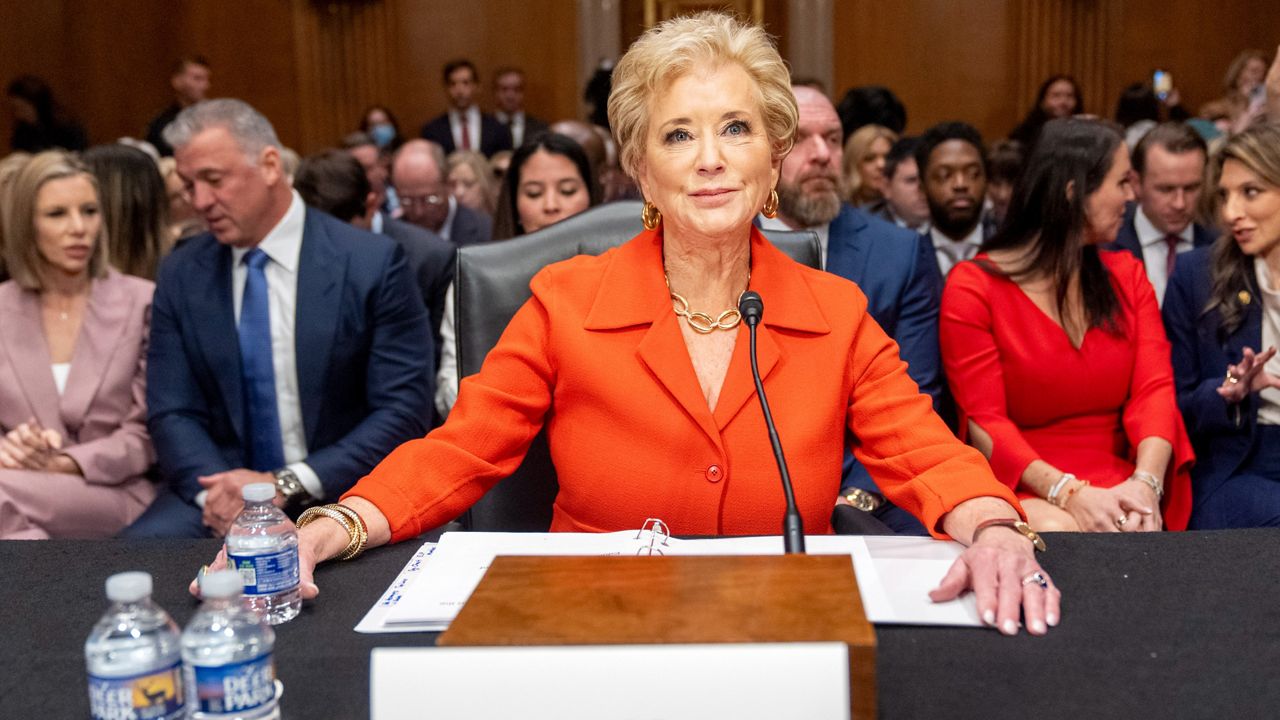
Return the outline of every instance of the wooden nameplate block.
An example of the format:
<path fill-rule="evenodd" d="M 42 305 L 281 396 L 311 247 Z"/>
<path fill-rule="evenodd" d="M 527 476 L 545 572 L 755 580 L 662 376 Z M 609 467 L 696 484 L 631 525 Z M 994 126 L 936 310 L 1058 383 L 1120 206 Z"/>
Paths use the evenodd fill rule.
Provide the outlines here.
<path fill-rule="evenodd" d="M 876 718 L 875 637 L 872 625 L 866 620 L 849 556 L 806 555 L 705 557 L 697 556 L 497 557 L 448 630 L 438 638 L 437 645 L 460 646 L 774 642 L 845 642 L 849 648 L 853 718 Z"/>

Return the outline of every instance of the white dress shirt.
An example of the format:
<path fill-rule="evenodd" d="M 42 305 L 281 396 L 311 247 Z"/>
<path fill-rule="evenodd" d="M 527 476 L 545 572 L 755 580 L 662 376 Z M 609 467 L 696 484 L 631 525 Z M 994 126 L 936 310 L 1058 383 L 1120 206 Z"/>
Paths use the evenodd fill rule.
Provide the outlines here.
<path fill-rule="evenodd" d="M 441 357 L 436 379 L 436 391 L 434 403 L 441 418 L 447 417 L 457 398 L 460 383 L 457 361 L 456 329 L 454 324 L 455 306 L 454 286 L 451 282 L 446 291 L 440 332 L 441 340 Z"/>
<path fill-rule="evenodd" d="M 1258 257 L 1254 262 L 1256 276 L 1261 293 L 1262 313 L 1261 347 L 1257 351 L 1280 345 L 1280 286 L 1277 282 L 1280 278 L 1272 279 L 1265 261 Z M 1280 389 L 1266 388 L 1260 392 L 1260 400 L 1257 420 L 1260 425 L 1280 425 Z M 1264 371 L 1274 376 L 1280 376 L 1280 354 L 1276 354 L 1264 367 Z"/>
<path fill-rule="evenodd" d="M 480 152 L 481 142 L 481 115 L 477 106 L 473 105 L 461 112 L 455 109 L 449 110 L 450 126 L 455 148 L 459 150 L 464 149 L 462 141 L 462 124 L 464 113 L 470 137 L 470 150 Z"/>
<path fill-rule="evenodd" d="M 1155 292 L 1158 302 L 1162 305 L 1168 282 L 1168 276 L 1166 272 L 1168 257 L 1168 246 L 1165 241 L 1165 234 L 1156 228 L 1138 205 L 1134 219 L 1136 233 L 1142 250 L 1142 254 L 1147 276 Z M 1189 224 L 1179 235 L 1176 252 L 1180 254 L 1192 250 L 1194 246 L 1194 224 Z"/>
<path fill-rule="evenodd" d="M 270 259 L 264 270 L 267 281 L 273 369 L 284 458 L 288 468 L 294 472 L 307 492 L 317 499 L 324 498 L 324 489 L 316 473 L 304 461 L 307 455 L 306 438 L 302 417 L 296 362 L 295 323 L 296 319 L 298 269 L 303 238 L 305 206 L 299 194 L 294 190 L 291 205 L 281 220 L 258 245 Z M 232 248 L 232 287 L 235 318 L 238 326 L 248 269 L 241 260 L 251 248 Z"/>
<path fill-rule="evenodd" d="M 970 233 L 960 241 L 953 240 L 942 233 L 935 227 L 930 228 L 928 235 L 934 248 L 937 261 L 942 274 L 945 278 L 954 266 L 964 261 L 970 260 L 978 253 L 983 241 L 983 223 L 980 218 Z"/>
<path fill-rule="evenodd" d="M 452 226 L 457 214 L 458 203 L 452 194 L 447 196 L 448 212 L 444 222 L 437 234 L 443 239 L 447 241 L 451 241 L 451 236 Z"/>
<path fill-rule="evenodd" d="M 825 270 L 827 263 L 829 236 L 829 224 L 804 229 L 813 232 L 817 235 L 820 246 L 820 254 L 821 268 Z M 758 215 L 760 229 L 766 231 L 771 230 L 792 231 L 793 229 L 787 225 L 778 217 L 768 218 L 762 215 Z"/>

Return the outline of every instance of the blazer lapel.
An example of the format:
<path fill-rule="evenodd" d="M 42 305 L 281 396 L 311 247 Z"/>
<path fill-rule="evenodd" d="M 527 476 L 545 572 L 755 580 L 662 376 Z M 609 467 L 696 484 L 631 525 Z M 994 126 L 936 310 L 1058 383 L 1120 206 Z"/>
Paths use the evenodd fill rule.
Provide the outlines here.
<path fill-rule="evenodd" d="M 108 276 L 92 283 L 83 323 L 73 351 L 70 373 L 61 399 L 61 415 L 67 427 L 76 435 L 101 384 L 106 370 L 123 337 L 128 318 L 132 316 L 135 299 L 120 290 L 121 277 L 117 271 L 110 270 Z"/>
<path fill-rule="evenodd" d="M 830 225 L 828 235 L 828 248 L 826 270 L 862 285 L 868 256 L 866 248 L 857 241 L 859 232 L 866 224 L 865 219 L 860 217 L 849 204 L 843 204 L 840 213 Z"/>
<path fill-rule="evenodd" d="M 644 325 L 650 326 L 637 346 L 636 354 L 658 383 L 689 418 L 720 448 L 720 436 L 696 376 L 675 315 L 671 311 L 671 302 L 662 275 L 662 237 L 659 231 L 645 231 L 640 236 L 612 251 L 612 258 L 604 273 L 599 290 L 584 324 L 587 330 L 604 331 Z"/>
<path fill-rule="evenodd" d="M 346 263 L 333 244 L 314 210 L 307 209 L 298 270 L 295 327 L 295 365 L 297 374 L 304 431 L 310 448 L 318 426 L 331 349 L 341 317 L 341 294 L 339 290 L 345 276 Z"/>
<path fill-rule="evenodd" d="M 751 253 L 752 261 L 751 288 L 759 293 L 765 304 L 765 312 L 757 332 L 757 361 L 762 382 L 766 383 L 776 366 L 785 361 L 775 335 L 778 330 L 796 331 L 815 334 L 829 334 L 830 327 L 822 313 L 808 283 L 803 276 L 801 266 L 778 250 L 753 228 Z M 714 414 L 717 429 L 722 431 L 748 403 L 758 402 L 755 398 L 756 391 L 750 365 L 749 329 L 744 324 L 739 327 L 739 334 Z"/>
<path fill-rule="evenodd" d="M 241 363 L 232 292 L 231 251 L 229 247 L 214 243 L 196 260 L 204 271 L 183 279 L 191 283 L 189 307 L 193 310 L 184 320 L 191 322 L 194 327 L 194 334 L 217 383 L 231 422 L 241 442 L 245 440 Z"/>
<path fill-rule="evenodd" d="M 11 364 L 19 380 L 33 416 L 47 429 L 53 429 L 66 436 L 66 429 L 59 412 L 60 400 L 51 370 L 51 359 L 40 317 L 39 295 L 31 291 L 19 290 L 13 297 L 13 304 L 3 308 L 4 322 L 0 322 L 0 328 Z"/>

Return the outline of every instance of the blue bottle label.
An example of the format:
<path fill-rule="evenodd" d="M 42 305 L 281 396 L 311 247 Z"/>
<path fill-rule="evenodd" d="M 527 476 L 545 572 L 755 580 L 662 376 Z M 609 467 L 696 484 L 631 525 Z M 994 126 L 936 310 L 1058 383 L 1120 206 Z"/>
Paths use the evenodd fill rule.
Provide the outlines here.
<path fill-rule="evenodd" d="M 178 720 L 185 717 L 180 661 L 166 668 L 128 677 L 101 677 L 90 674 L 88 684 L 92 720 Z"/>
<path fill-rule="evenodd" d="M 198 711 L 208 713 L 240 713 L 256 709 L 273 701 L 275 697 L 275 675 L 272 653 L 268 652 L 254 659 L 239 663 L 219 666 L 190 666 L 189 672 L 193 672 L 195 696 L 192 702 Z"/>
<path fill-rule="evenodd" d="M 238 555 L 228 554 L 229 567 L 236 570 L 240 573 L 246 596 L 259 596 L 270 595 L 295 588 L 299 583 L 298 553 L 295 546 L 276 553 L 256 555 Z"/>

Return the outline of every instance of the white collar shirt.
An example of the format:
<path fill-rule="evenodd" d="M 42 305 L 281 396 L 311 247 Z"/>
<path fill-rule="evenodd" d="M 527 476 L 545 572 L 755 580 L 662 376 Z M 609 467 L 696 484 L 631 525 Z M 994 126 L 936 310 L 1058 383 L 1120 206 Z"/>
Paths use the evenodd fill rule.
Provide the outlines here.
<path fill-rule="evenodd" d="M 462 111 L 454 109 L 449 110 L 450 125 L 455 149 L 463 149 L 462 136 L 462 124 L 464 117 L 470 137 L 470 150 L 479 151 L 481 146 L 481 114 L 477 106 L 473 105 Z"/>
<path fill-rule="evenodd" d="M 935 254 L 941 273 L 945 277 L 958 263 L 972 259 L 978 252 L 983 242 L 983 223 L 980 219 L 966 237 L 958 241 L 953 240 L 942 233 L 935 227 L 929 229 L 928 235 L 935 250 Z"/>
<path fill-rule="evenodd" d="M 1142 207 L 1138 204 L 1134 218 L 1134 224 L 1141 250 L 1147 276 L 1155 292 L 1158 302 L 1162 305 L 1168 281 L 1166 270 L 1168 259 L 1168 246 L 1165 241 L 1165 233 L 1159 231 L 1145 214 Z M 1180 254 L 1192 250 L 1194 246 L 1194 223 L 1188 225 L 1179 235 L 1176 252 Z"/>

